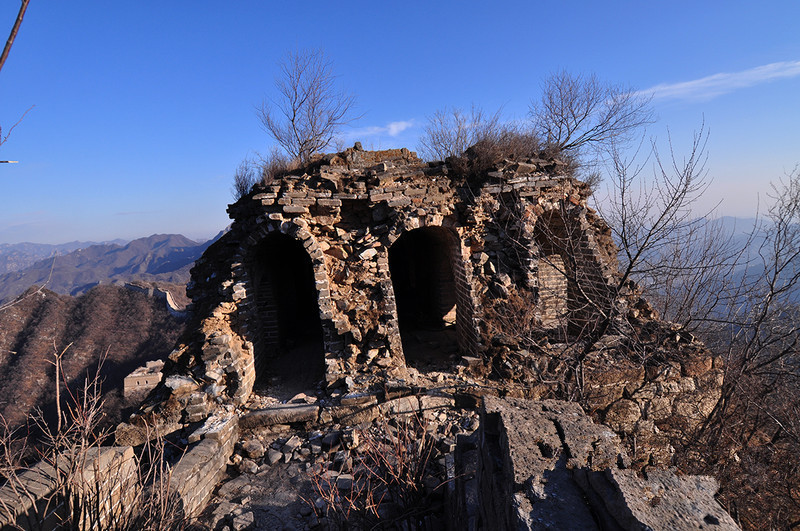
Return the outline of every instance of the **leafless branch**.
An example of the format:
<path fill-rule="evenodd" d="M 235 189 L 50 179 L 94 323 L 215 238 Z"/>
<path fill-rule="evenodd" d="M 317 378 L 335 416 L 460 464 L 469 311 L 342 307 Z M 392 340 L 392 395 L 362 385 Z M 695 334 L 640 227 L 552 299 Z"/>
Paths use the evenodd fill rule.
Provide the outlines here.
<path fill-rule="evenodd" d="M 531 103 L 530 114 L 534 124 L 534 132 L 551 147 L 562 152 L 580 152 L 587 148 L 603 149 L 630 139 L 642 126 L 652 123 L 653 119 L 649 104 L 649 98 L 644 98 L 631 91 L 616 86 L 604 85 L 594 76 L 573 75 L 561 70 L 544 81 L 540 101 Z"/>
<path fill-rule="evenodd" d="M 1 55 L 0 56 L 0 70 L 1 70 L 8 56 L 23 19 L 24 15 L 29 3 L 29 0 L 22 0 L 18 15 L 13 26 L 10 34 L 7 40 Z"/>
<path fill-rule="evenodd" d="M 5 135 L 3 135 L 3 130 L 0 126 L 0 146 L 2 146 L 8 139 L 11 133 L 18 124 L 22 121 L 29 111 L 33 109 L 33 105 L 27 109 L 17 121 L 7 130 Z"/>

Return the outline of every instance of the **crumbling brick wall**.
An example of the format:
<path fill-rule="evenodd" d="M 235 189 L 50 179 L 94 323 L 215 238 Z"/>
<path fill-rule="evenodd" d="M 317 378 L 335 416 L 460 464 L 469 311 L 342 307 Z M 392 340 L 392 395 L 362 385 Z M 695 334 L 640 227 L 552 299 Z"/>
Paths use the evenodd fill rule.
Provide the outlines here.
<path fill-rule="evenodd" d="M 269 184 L 260 184 L 227 209 L 233 221 L 230 230 L 197 260 L 187 291 L 192 300 L 188 331 L 165 365 L 165 380 L 140 410 L 140 420 L 154 414 L 171 426 L 202 421 L 216 411 L 246 402 L 259 378 L 269 388 L 276 379 L 307 375 L 313 381 L 348 392 L 377 391 L 402 379 L 404 387 L 431 364 L 438 364 L 434 370 L 474 377 L 471 385 L 505 396 L 578 400 L 593 418 L 611 425 L 633 449 L 634 464 L 670 461 L 674 443 L 704 421 L 720 394 L 722 365 L 697 342 L 660 320 L 630 282 L 621 285 L 610 228 L 586 205 L 589 187 L 568 175 L 564 166 L 553 160 L 500 161 L 479 180 L 461 180 L 446 163 L 424 163 L 408 150 L 368 152 L 355 148 L 326 156 Z M 116 436 L 139 429 L 136 419 Z"/>

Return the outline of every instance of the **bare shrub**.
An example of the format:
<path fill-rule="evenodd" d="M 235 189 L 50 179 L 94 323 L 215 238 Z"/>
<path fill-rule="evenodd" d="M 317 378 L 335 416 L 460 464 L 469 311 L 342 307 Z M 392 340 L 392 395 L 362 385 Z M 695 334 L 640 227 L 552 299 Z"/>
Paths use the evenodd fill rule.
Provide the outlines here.
<path fill-rule="evenodd" d="M 433 115 L 428 117 L 428 122 L 420 139 L 418 151 L 424 160 L 443 161 L 450 157 L 456 157 L 462 155 L 471 146 L 487 138 L 495 136 L 500 132 L 500 110 L 491 115 L 486 114 L 480 107 L 473 105 L 469 112 L 456 108 L 437 110 Z"/>
<path fill-rule="evenodd" d="M 293 170 L 298 168 L 300 164 L 298 159 L 291 160 L 277 149 L 272 149 L 266 157 L 261 157 L 259 162 L 260 176 L 262 184 L 270 184 L 284 175 Z"/>
<path fill-rule="evenodd" d="M 231 191 L 235 201 L 240 199 L 250 193 L 255 184 L 271 184 L 282 176 L 300 167 L 297 159 L 292 160 L 276 148 L 270 151 L 268 155 L 264 156 L 259 155 L 258 160 L 246 159 L 240 163 L 235 172 Z"/>
<path fill-rule="evenodd" d="M 431 160 L 448 161 L 457 178 L 465 178 L 470 181 L 479 181 L 486 177 L 482 175 L 503 159 L 521 159 L 538 157 L 541 153 L 539 140 L 537 136 L 515 124 L 501 122 L 500 110 L 491 115 L 474 105 L 469 112 L 456 108 L 440 110 L 430 116 L 423 135 L 420 139 L 419 151 L 424 159 Z"/>
<path fill-rule="evenodd" d="M 256 112 L 264 128 L 293 159 L 298 159 L 303 163 L 307 162 L 313 154 L 318 153 L 332 143 L 341 127 L 356 119 L 352 114 L 355 103 L 355 96 L 338 90 L 335 86 L 336 77 L 333 72 L 332 63 L 321 50 L 302 50 L 289 53 L 280 65 L 282 75 L 275 81 L 279 99 L 270 102 L 265 100 Z"/>
<path fill-rule="evenodd" d="M 480 186 L 487 177 L 487 172 L 491 171 L 495 165 L 505 159 L 516 160 L 523 160 L 531 158 L 537 158 L 541 155 L 540 144 L 536 136 L 509 126 L 492 131 L 492 135 L 487 135 L 466 150 L 462 155 L 449 158 L 448 162 L 452 171 L 454 179 L 462 179 L 474 186 Z"/>
<path fill-rule="evenodd" d="M 235 201 L 247 195 L 258 180 L 258 169 L 252 161 L 246 159 L 240 163 L 235 172 L 231 191 Z"/>
<path fill-rule="evenodd" d="M 407 418 L 396 418 L 353 432 L 354 442 L 350 451 L 353 461 L 351 476 L 346 483 L 342 483 L 342 476 L 317 467 L 311 470 L 310 477 L 316 493 L 321 503 L 308 500 L 318 517 L 324 517 L 339 528 L 358 529 L 371 529 L 396 525 L 402 528 L 417 529 L 419 523 L 426 515 L 435 514 L 431 496 L 430 485 L 426 486 L 424 478 L 438 475 L 433 469 L 434 439 L 427 429 L 427 425 L 415 416 Z M 438 480 L 434 491 L 445 483 Z"/>
<path fill-rule="evenodd" d="M 64 384 L 67 380 L 61 361 L 69 346 L 54 356 L 57 418 L 53 427 L 40 412 L 31 419 L 44 436 L 36 445 L 39 462 L 28 467 L 24 462 L 23 456 L 29 443 L 26 437 L 19 438 L 3 418 L 0 439 L 0 474 L 5 480 L 4 489 L 17 498 L 16 502 L 0 496 L 0 516 L 11 528 L 17 528 L 17 509 L 28 506 L 27 516 L 47 528 L 128 530 L 151 529 L 184 529 L 188 523 L 170 483 L 171 472 L 164 451 L 164 441 L 156 435 L 152 442 L 145 444 L 139 458 L 112 460 L 109 467 L 97 459 L 110 432 L 101 428 L 102 410 L 100 367 L 92 378 L 87 378 L 79 391 L 73 392 Z M 43 480 L 49 487 L 45 493 L 41 491 Z"/>
<path fill-rule="evenodd" d="M 796 167 L 783 181 L 773 187 L 772 204 L 759 231 L 761 242 L 750 249 L 746 269 L 738 273 L 734 294 L 697 333 L 727 362 L 721 397 L 704 429 L 680 455 L 680 464 L 689 470 L 716 474 L 722 485 L 721 500 L 747 529 L 796 528 L 800 523 L 800 469 L 793 465 L 800 450 L 800 308 L 798 297 L 800 281 L 800 168 Z"/>

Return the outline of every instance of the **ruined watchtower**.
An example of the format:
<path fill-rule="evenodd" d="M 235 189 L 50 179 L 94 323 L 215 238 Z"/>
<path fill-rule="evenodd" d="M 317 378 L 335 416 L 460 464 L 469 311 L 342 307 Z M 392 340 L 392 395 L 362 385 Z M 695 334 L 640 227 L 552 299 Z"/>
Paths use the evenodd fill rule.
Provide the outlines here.
<path fill-rule="evenodd" d="M 356 382 L 377 376 L 397 376 L 409 365 L 424 370 L 427 365 L 452 363 L 479 355 L 485 305 L 489 300 L 519 289 L 532 304 L 529 317 L 545 328 L 565 327 L 565 319 L 591 319 L 593 310 L 609 301 L 609 284 L 616 267 L 607 227 L 586 207 L 587 186 L 568 176 L 563 163 L 538 158 L 496 163 L 479 181 L 455 178 L 444 163 L 424 163 L 408 150 L 364 151 L 358 147 L 327 155 L 271 184 L 261 184 L 228 208 L 232 228 L 197 261 L 188 291 L 193 300 L 198 340 L 183 348 L 193 353 L 195 375 L 216 383 L 218 390 L 240 404 L 250 393 L 256 380 L 271 375 L 325 380 L 330 386 L 348 377 Z"/>

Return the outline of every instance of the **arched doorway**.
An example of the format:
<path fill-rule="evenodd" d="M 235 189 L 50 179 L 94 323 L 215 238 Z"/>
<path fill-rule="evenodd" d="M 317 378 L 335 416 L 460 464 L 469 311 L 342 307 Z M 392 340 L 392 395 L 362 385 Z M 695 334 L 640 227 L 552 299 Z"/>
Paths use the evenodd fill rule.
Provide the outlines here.
<path fill-rule="evenodd" d="M 403 349 L 407 364 L 420 368 L 428 365 L 449 361 L 451 355 L 468 350 L 475 335 L 472 325 L 471 299 L 462 261 L 458 236 L 452 230 L 440 227 L 425 227 L 403 233 L 389 249 L 389 268 L 394 290 Z"/>
<path fill-rule="evenodd" d="M 301 242 L 287 235 L 276 231 L 266 236 L 253 250 L 249 266 L 256 310 L 257 321 L 249 325 L 256 328 L 255 363 L 257 383 L 276 382 L 300 390 L 311 389 L 324 375 L 324 345 L 312 261 Z"/>

